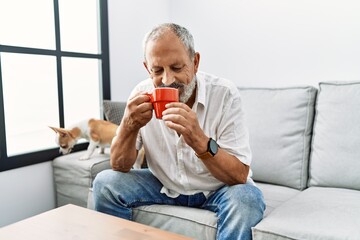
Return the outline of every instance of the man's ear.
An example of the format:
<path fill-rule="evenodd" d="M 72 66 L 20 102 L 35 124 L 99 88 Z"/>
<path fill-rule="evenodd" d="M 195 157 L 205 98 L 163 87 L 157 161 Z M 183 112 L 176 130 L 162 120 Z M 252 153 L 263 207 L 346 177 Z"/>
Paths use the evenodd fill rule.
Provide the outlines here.
<path fill-rule="evenodd" d="M 147 64 L 144 60 L 143 64 L 145 68 L 149 74 L 150 76 L 151 74 L 151 73 L 148 68 Z"/>
<path fill-rule="evenodd" d="M 198 70 L 200 59 L 200 53 L 198 52 L 196 52 L 194 56 L 194 61 L 193 59 L 194 67 L 194 73 L 196 74 Z"/>

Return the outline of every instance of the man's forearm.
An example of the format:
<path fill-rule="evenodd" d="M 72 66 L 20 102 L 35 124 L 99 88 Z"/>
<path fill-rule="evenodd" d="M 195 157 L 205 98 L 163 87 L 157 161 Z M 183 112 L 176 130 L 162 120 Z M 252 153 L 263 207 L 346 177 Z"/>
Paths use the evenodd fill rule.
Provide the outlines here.
<path fill-rule="evenodd" d="M 113 169 L 117 171 L 125 172 L 129 172 L 135 162 L 137 157 L 136 142 L 138 131 L 131 130 L 126 128 L 122 122 L 117 131 L 117 134 L 112 141 L 111 150 L 110 162 Z"/>
<path fill-rule="evenodd" d="M 249 166 L 246 165 L 234 156 L 233 156 L 222 149 L 220 147 L 218 153 L 213 157 L 202 161 L 214 177 L 228 185 L 242 184 L 246 183 L 249 170 Z"/>

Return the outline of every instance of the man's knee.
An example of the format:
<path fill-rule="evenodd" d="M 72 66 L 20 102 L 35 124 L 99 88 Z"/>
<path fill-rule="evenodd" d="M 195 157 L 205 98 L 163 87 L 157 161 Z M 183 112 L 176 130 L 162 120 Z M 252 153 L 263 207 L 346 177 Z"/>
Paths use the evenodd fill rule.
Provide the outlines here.
<path fill-rule="evenodd" d="M 99 173 L 96 177 L 93 184 L 93 188 L 94 196 L 100 196 L 104 194 L 108 194 L 109 191 L 117 193 L 124 192 L 129 192 L 134 191 L 134 189 L 139 187 L 139 182 L 141 179 L 143 174 L 147 172 L 139 170 L 132 170 L 126 173 L 116 171 L 109 169 L 110 170 L 105 170 Z"/>
<path fill-rule="evenodd" d="M 261 191 L 255 186 L 248 184 L 241 184 L 230 187 L 230 192 L 232 201 L 231 202 L 239 207 L 239 205 L 243 205 L 241 206 L 245 208 L 250 208 L 260 209 L 264 212 L 265 206 L 263 196 Z"/>
<path fill-rule="evenodd" d="M 108 169 L 102 171 L 97 174 L 94 180 L 93 185 L 94 188 L 99 188 L 97 187 L 102 186 L 106 185 L 109 180 L 109 175 L 111 174 L 112 170 Z"/>
<path fill-rule="evenodd" d="M 107 175 L 111 174 L 111 170 L 104 170 L 97 174 L 97 175 L 94 180 L 93 185 L 93 195 L 95 199 L 102 195 L 102 193 L 101 193 L 105 186 L 109 184 L 109 176 Z"/>

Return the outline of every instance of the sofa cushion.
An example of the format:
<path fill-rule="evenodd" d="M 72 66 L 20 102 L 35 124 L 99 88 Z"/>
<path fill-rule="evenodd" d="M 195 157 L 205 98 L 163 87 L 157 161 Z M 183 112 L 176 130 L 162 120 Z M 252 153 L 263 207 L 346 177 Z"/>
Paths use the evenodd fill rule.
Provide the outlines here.
<path fill-rule="evenodd" d="M 106 120 L 107 120 L 115 124 L 120 125 L 125 109 L 126 105 L 126 102 L 119 102 L 108 100 L 104 100 L 103 103 L 103 112 Z"/>
<path fill-rule="evenodd" d="M 262 191 L 264 198 L 266 206 L 264 217 L 266 217 L 276 208 L 282 204 L 286 201 L 292 198 L 302 191 L 288 187 L 270 184 L 262 183 L 256 183 L 257 187 Z"/>
<path fill-rule="evenodd" d="M 214 212 L 206 210 L 179 206 L 157 205 L 152 205 L 148 206 L 143 206 L 133 209 L 133 219 L 137 222 L 148 225 L 168 231 L 173 232 L 194 238 L 200 240 L 207 240 L 216 239 L 217 227 L 217 218 Z"/>
<path fill-rule="evenodd" d="M 316 114 L 314 128 L 314 133 L 309 172 L 310 170 L 310 177 L 309 186 L 339 187 L 360 190 L 360 89 L 360 82 L 355 82 L 349 83 L 343 82 L 341 83 L 320 83 L 319 92 L 316 107 Z"/>
<path fill-rule="evenodd" d="M 106 153 L 102 154 L 94 153 L 89 160 L 79 160 L 80 156 L 84 155 L 85 150 L 65 155 L 58 157 L 53 160 L 53 168 L 55 185 L 57 204 L 58 207 L 68 204 L 73 204 L 85 207 L 87 206 L 89 188 L 92 187 L 93 180 L 100 171 L 111 168 L 109 158 L 110 160 L 109 149 L 106 149 Z"/>
<path fill-rule="evenodd" d="M 309 85 L 302 87 L 278 88 L 239 88 L 245 112 L 246 123 L 249 129 L 250 137 L 250 143 L 253 155 L 252 165 L 253 177 L 255 181 L 275 184 L 300 189 L 304 189 L 307 185 L 308 174 L 307 173 L 314 112 L 314 104 L 317 90 Z"/>
<path fill-rule="evenodd" d="M 360 230 L 359 226 L 360 218 L 360 191 L 354 190 L 334 188 L 310 187 L 277 208 L 253 228 L 253 240 L 270 240 L 275 239 L 279 240 L 286 239 L 328 240 L 353 239 L 360 239 Z"/>

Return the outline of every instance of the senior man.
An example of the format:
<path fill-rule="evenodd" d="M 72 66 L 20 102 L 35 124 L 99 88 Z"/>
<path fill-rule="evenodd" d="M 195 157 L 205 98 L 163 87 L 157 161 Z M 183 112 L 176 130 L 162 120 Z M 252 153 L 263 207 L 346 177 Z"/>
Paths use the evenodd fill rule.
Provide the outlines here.
<path fill-rule="evenodd" d="M 252 181 L 250 167 L 251 159 L 248 132 L 244 124 L 244 117 L 239 92 L 232 82 L 199 71 L 200 54 L 195 52 L 193 38 L 187 28 L 171 23 L 166 23 L 155 27 L 144 38 L 144 65 L 150 77 L 138 84 L 130 95 L 123 118 L 111 147 L 111 164 L 113 169 L 99 173 L 94 182 L 94 201 L 96 210 L 130 220 L 132 220 L 132 209 L 138 206 L 156 204 L 178 205 L 209 210 L 215 212 L 218 218 L 217 239 L 225 240 L 242 239 L 251 239 L 251 227 L 255 226 L 262 218 L 265 207 L 262 194 Z M 162 120 L 156 119 L 153 113 L 153 106 L 147 93 L 156 88 L 164 86 L 178 88 L 180 101 L 167 104 Z M 148 169 L 132 170 L 138 153 L 143 145 L 145 151 Z"/>

